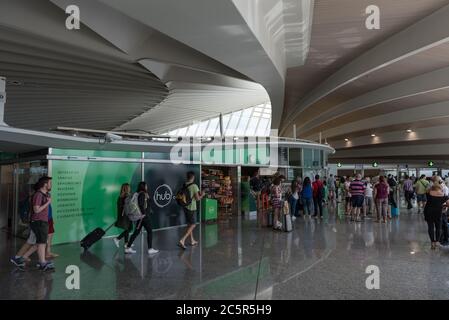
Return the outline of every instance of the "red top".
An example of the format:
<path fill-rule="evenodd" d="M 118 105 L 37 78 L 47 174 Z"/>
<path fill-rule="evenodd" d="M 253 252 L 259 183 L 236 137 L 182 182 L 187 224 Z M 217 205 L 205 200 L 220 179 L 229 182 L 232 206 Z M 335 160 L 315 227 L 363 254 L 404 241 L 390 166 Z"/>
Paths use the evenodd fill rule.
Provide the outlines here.
<path fill-rule="evenodd" d="M 34 209 L 34 206 L 42 206 L 47 203 L 48 199 L 47 195 L 39 191 L 38 191 L 33 195 L 32 200 L 32 205 Z M 43 221 L 48 222 L 49 207 L 47 206 L 45 209 L 38 213 L 33 212 L 31 216 L 31 220 L 34 221 Z"/>
<path fill-rule="evenodd" d="M 317 197 L 322 195 L 318 194 L 319 190 L 323 188 L 323 184 L 321 180 L 317 180 L 312 183 L 313 193 L 313 197 Z"/>

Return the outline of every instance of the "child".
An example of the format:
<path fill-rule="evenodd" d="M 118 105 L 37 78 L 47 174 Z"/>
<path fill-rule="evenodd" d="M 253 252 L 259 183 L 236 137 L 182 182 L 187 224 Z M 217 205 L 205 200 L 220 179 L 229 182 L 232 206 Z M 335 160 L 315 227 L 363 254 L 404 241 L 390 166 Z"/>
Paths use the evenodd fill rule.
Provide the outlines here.
<path fill-rule="evenodd" d="M 323 195 L 323 201 L 325 205 L 327 205 L 329 197 L 329 188 L 328 188 L 326 180 L 324 180 L 323 183 L 323 191 L 322 189 Z"/>

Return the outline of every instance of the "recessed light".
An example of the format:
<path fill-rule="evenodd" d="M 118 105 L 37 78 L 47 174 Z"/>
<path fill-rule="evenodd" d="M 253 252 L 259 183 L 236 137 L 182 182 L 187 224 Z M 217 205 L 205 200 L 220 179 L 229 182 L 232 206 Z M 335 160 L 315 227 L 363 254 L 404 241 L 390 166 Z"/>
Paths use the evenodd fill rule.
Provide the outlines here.
<path fill-rule="evenodd" d="M 344 139 L 345 142 L 349 142 L 349 139 L 347 138 Z"/>
<path fill-rule="evenodd" d="M 410 129 L 405 130 L 408 132 L 406 133 L 410 133 L 414 132 Z"/>
<path fill-rule="evenodd" d="M 371 137 L 376 137 L 376 135 L 375 134 L 371 134 Z"/>

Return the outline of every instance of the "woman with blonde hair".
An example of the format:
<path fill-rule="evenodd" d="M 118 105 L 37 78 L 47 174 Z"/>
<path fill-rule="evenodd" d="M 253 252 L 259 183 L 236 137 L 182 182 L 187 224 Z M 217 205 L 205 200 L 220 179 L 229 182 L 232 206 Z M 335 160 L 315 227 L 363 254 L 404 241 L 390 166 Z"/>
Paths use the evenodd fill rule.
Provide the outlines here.
<path fill-rule="evenodd" d="M 125 249 L 129 239 L 129 235 L 132 230 L 132 224 L 127 215 L 126 215 L 124 210 L 125 200 L 131 193 L 131 188 L 129 183 L 124 183 L 121 187 L 120 194 L 117 200 L 117 218 L 115 226 L 124 230 L 119 236 L 113 239 L 114 242 L 118 249 L 120 246 L 120 240 L 124 237 L 125 245 Z"/>
<path fill-rule="evenodd" d="M 439 242 L 441 231 L 441 226 L 443 206 L 449 206 L 449 197 L 444 195 L 441 185 L 438 179 L 435 179 L 433 184 L 430 190 L 427 195 L 427 200 L 426 205 L 424 209 L 424 213 L 425 219 L 428 225 L 428 232 L 431 242 L 431 249 L 434 251 L 439 244 Z"/>

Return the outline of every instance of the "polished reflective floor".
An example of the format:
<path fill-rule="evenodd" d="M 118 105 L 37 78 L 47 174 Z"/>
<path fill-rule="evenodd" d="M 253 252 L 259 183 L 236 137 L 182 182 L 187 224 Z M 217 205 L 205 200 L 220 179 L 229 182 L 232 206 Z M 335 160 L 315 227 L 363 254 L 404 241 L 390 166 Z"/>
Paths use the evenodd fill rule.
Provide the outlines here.
<path fill-rule="evenodd" d="M 333 208 L 325 209 L 324 220 L 301 219 L 295 220 L 293 233 L 277 232 L 261 226 L 257 218 L 241 217 L 228 222 L 202 226 L 195 231 L 201 239 L 201 246 L 182 251 L 175 245 L 183 229 L 155 231 L 155 246 L 162 251 L 151 258 L 142 248 L 142 241 L 136 241 L 137 254 L 126 255 L 115 247 L 111 239 L 103 239 L 86 254 L 82 254 L 78 244 L 55 246 L 54 251 L 61 255 L 55 260 L 56 272 L 47 273 L 36 270 L 34 262 L 22 272 L 10 264 L 9 258 L 22 244 L 21 240 L 11 239 L 4 233 L 0 233 L 0 299 L 449 299 L 449 253 L 442 249 L 431 251 L 426 224 L 416 210 L 401 209 L 400 217 L 386 224 L 374 223 L 370 218 L 362 223 L 351 223 L 337 214 Z M 80 290 L 69 290 L 66 286 L 66 268 L 70 265 L 78 266 L 80 271 Z M 366 268 L 373 265 L 379 268 L 379 289 L 368 290 L 366 285 L 367 279 L 371 274 L 366 273 Z"/>

